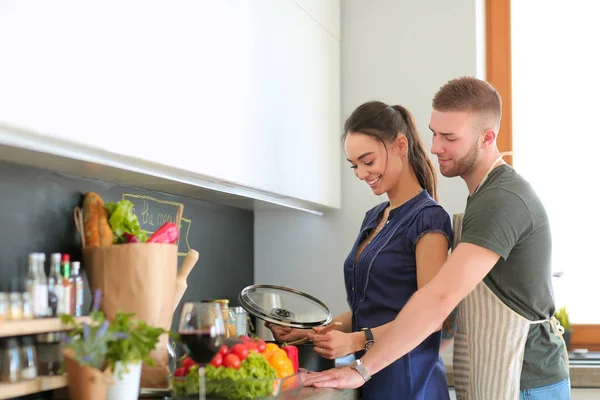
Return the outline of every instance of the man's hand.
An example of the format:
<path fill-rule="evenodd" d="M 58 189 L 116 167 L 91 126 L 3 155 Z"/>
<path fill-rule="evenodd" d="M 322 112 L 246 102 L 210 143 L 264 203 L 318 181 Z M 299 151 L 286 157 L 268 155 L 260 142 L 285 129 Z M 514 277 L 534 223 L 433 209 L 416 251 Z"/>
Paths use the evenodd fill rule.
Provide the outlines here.
<path fill-rule="evenodd" d="M 305 382 L 305 386 L 312 386 L 322 388 L 357 388 L 363 385 L 365 382 L 361 375 L 355 370 L 349 367 L 344 367 L 342 368 L 336 368 L 317 373 L 309 373 L 306 378 Z"/>

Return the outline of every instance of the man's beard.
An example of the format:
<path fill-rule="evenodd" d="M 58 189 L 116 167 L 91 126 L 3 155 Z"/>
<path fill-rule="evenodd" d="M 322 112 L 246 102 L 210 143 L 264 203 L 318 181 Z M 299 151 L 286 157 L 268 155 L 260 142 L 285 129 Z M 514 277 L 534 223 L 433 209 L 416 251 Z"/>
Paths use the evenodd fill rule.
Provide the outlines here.
<path fill-rule="evenodd" d="M 460 159 L 454 162 L 454 164 L 451 169 L 444 171 L 442 167 L 440 170 L 441 174 L 446 177 L 451 177 L 462 176 L 472 171 L 476 163 L 479 153 L 478 141 L 475 141 L 472 147 L 466 155 Z"/>

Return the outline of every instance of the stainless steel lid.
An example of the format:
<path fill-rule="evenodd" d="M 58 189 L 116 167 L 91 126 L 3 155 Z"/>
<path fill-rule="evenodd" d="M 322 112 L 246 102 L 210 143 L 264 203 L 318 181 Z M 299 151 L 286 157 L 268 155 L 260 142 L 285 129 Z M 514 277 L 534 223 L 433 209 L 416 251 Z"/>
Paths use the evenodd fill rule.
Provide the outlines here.
<path fill-rule="evenodd" d="M 331 322 L 332 318 L 331 313 L 325 304 L 316 298 L 306 293 L 293 289 L 281 286 L 271 285 L 252 285 L 243 289 L 238 296 L 239 301 L 243 308 L 256 317 L 269 322 L 294 328 L 309 329 L 313 327 L 325 325 Z"/>

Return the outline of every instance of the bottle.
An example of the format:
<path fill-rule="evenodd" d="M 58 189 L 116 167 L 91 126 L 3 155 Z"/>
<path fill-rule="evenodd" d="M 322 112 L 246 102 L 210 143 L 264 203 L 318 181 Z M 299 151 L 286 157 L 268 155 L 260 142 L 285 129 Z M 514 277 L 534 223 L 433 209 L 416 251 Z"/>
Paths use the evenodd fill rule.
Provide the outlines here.
<path fill-rule="evenodd" d="M 74 314 L 76 317 L 82 316 L 83 305 L 83 301 L 84 283 L 82 278 L 80 274 L 80 262 L 74 261 L 72 264 L 73 273 L 72 280 L 73 278 L 74 290 L 75 294 L 72 299 Z"/>
<path fill-rule="evenodd" d="M 49 315 L 48 298 L 48 284 L 47 277 L 45 271 L 45 261 L 46 257 L 44 253 L 37 253 L 37 272 L 38 276 L 37 281 L 38 281 L 36 294 L 36 298 L 34 301 L 34 315 L 37 317 L 45 317 Z"/>
<path fill-rule="evenodd" d="M 62 275 L 60 274 L 61 260 L 61 253 L 53 253 L 51 256 L 51 268 L 48 280 L 49 302 L 49 306 L 51 310 L 51 316 L 55 317 L 64 312 L 62 303 L 64 289 Z"/>
<path fill-rule="evenodd" d="M 65 314 L 72 315 L 73 313 L 71 309 L 72 300 L 71 300 L 74 295 L 74 289 L 70 277 L 70 256 L 67 254 L 63 254 L 61 263 L 63 271 L 63 303 L 63 313 Z"/>
<path fill-rule="evenodd" d="M 38 277 L 37 268 L 37 253 L 30 253 L 28 259 L 28 272 L 25 281 L 25 289 L 30 295 L 31 302 L 33 315 L 37 316 L 36 312 L 37 308 Z"/>

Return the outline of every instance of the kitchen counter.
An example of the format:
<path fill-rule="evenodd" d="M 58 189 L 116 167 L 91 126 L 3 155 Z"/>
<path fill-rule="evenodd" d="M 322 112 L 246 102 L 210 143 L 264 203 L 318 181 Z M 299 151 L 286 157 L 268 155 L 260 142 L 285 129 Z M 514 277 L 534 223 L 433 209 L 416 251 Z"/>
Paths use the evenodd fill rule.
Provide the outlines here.
<path fill-rule="evenodd" d="M 571 388 L 600 388 L 600 364 L 596 365 L 571 365 L 570 370 Z M 448 386 L 453 386 L 453 372 L 451 363 L 446 365 Z"/>
<path fill-rule="evenodd" d="M 341 389 L 343 390 L 320 388 L 304 387 L 297 393 L 293 395 L 287 395 L 283 394 L 276 399 L 281 400 L 354 400 L 358 398 L 356 389 Z M 175 399 L 172 397 L 158 394 L 156 395 L 144 395 L 139 397 L 139 399 L 148 400 L 168 400 Z M 214 400 L 216 399 L 207 398 L 207 400 Z M 195 397 L 188 397 L 191 399 Z"/>
<path fill-rule="evenodd" d="M 357 394 L 357 390 L 351 389 L 336 389 L 320 388 L 306 387 L 302 389 L 301 388 L 300 392 L 292 396 L 286 397 L 287 396 L 280 397 L 280 399 L 287 400 L 295 399 L 312 400 L 353 400 L 358 398 Z"/>

